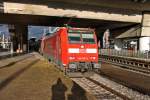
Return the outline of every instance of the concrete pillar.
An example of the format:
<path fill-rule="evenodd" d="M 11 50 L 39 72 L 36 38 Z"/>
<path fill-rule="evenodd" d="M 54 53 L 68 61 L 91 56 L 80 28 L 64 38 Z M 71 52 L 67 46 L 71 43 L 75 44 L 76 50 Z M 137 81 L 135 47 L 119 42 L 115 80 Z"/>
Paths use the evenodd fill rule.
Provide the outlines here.
<path fill-rule="evenodd" d="M 143 12 L 142 26 L 141 31 L 141 37 L 139 39 L 139 50 L 143 52 L 147 50 L 149 51 L 150 49 L 150 12 Z"/>
<path fill-rule="evenodd" d="M 16 51 L 18 47 L 18 42 L 17 35 L 15 31 L 15 26 L 13 25 L 8 25 L 8 27 L 10 35 L 11 40 L 13 47 L 12 46 L 13 51 Z"/>
<path fill-rule="evenodd" d="M 16 26 L 15 24 L 16 33 L 17 33 L 19 38 L 17 39 L 19 39 L 19 43 L 18 46 L 20 49 L 21 50 L 25 52 L 27 51 L 28 45 L 28 29 L 27 25 L 24 25 L 20 24 L 22 25 L 18 24 Z"/>
<path fill-rule="evenodd" d="M 121 50 L 123 45 L 123 43 L 121 39 L 115 39 L 114 43 L 115 41 L 114 48 L 116 50 Z"/>
<path fill-rule="evenodd" d="M 27 51 L 28 43 L 28 29 L 27 25 L 18 24 L 16 25 L 8 25 L 9 31 L 11 36 L 11 40 L 13 43 L 13 47 L 14 51 L 20 50 L 21 51 L 26 52 Z"/>
<path fill-rule="evenodd" d="M 149 51 L 150 49 L 150 37 L 140 37 L 139 42 L 139 50 L 143 52 L 145 51 Z"/>

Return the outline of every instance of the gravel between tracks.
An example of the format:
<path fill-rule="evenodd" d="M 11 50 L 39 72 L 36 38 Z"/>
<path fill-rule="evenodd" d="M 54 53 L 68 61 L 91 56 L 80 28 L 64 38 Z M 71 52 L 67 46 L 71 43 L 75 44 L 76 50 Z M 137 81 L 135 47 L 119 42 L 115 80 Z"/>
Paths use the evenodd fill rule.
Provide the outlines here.
<path fill-rule="evenodd" d="M 111 88 L 116 91 L 121 93 L 121 94 L 125 95 L 131 99 L 132 100 L 150 100 L 150 96 L 142 94 L 129 88 L 117 83 L 106 78 L 100 75 L 96 74 L 94 74 L 94 75 L 89 78 L 91 78 L 96 81 L 106 86 Z"/>
<path fill-rule="evenodd" d="M 73 80 L 83 88 L 87 91 L 93 95 L 94 95 L 97 100 L 123 100 L 123 99 L 114 94 L 109 91 L 108 91 L 102 87 L 89 80 L 86 78 L 72 78 L 72 80 Z"/>

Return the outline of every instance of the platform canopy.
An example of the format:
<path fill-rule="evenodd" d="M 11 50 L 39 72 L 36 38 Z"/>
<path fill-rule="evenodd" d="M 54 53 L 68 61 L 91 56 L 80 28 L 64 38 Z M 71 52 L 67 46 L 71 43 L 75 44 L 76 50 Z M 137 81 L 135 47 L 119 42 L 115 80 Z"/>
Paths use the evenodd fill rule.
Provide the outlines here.
<path fill-rule="evenodd" d="M 134 27 L 133 27 L 126 31 L 120 35 L 115 38 L 119 38 L 117 39 L 125 38 L 129 38 L 140 37 L 141 35 L 141 26 L 139 25 Z"/>

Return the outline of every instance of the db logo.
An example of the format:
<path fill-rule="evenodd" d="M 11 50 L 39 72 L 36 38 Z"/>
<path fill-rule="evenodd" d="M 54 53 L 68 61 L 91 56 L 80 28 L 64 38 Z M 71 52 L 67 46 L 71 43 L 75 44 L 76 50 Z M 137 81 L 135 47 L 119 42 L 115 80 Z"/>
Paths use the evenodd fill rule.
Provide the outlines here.
<path fill-rule="evenodd" d="M 82 44 L 81 46 L 82 50 L 84 47 Z"/>

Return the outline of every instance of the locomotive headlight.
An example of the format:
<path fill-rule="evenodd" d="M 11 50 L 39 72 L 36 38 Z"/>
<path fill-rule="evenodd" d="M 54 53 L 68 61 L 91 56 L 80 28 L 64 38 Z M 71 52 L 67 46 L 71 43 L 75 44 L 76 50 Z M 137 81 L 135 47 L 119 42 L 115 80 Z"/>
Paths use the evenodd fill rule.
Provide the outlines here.
<path fill-rule="evenodd" d="M 81 48 L 84 48 L 83 44 L 82 46 L 81 44 Z"/>
<path fill-rule="evenodd" d="M 91 57 L 89 58 L 95 60 L 97 58 L 95 57 Z"/>
<path fill-rule="evenodd" d="M 97 57 L 93 57 L 94 61 L 96 58 Z"/>

